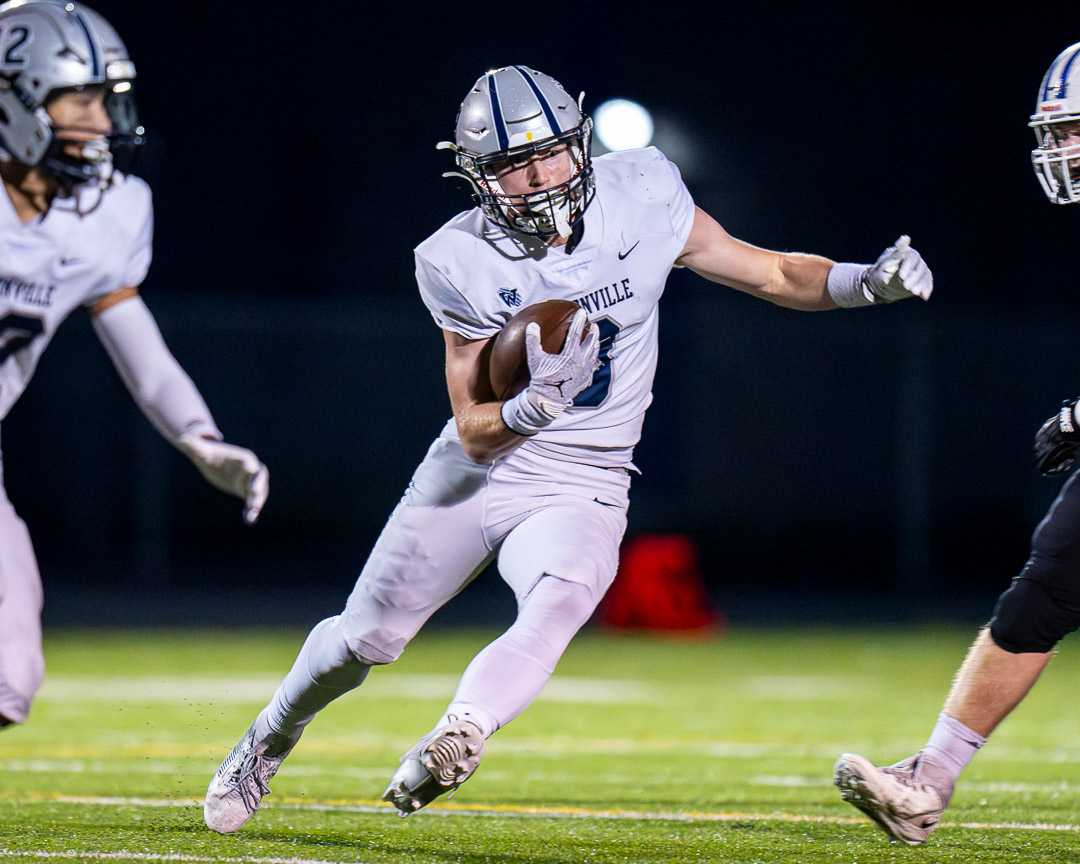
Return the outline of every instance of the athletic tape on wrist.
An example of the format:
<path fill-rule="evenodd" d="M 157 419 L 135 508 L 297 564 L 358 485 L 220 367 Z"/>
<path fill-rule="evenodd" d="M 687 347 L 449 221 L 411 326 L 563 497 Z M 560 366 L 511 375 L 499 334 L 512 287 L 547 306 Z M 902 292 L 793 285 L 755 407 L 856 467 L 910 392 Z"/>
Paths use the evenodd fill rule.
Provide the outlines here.
<path fill-rule="evenodd" d="M 835 263 L 827 275 L 827 291 L 834 303 L 838 306 L 844 308 L 856 308 L 872 305 L 875 301 L 874 296 L 864 284 L 864 277 L 869 267 L 868 265 L 849 263 Z"/>
<path fill-rule="evenodd" d="M 566 406 L 533 396 L 530 390 L 527 388 L 516 396 L 504 402 L 501 408 L 501 415 L 504 423 L 511 431 L 524 436 L 532 436 L 550 424 L 565 410 Z"/>

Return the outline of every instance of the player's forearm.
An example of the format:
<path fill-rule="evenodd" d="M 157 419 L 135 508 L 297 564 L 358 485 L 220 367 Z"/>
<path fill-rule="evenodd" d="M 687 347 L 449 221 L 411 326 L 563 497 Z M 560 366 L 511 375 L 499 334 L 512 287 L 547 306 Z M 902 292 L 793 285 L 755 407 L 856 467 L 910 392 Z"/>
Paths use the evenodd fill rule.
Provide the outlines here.
<path fill-rule="evenodd" d="M 455 420 L 464 451 L 471 460 L 480 463 L 488 463 L 501 456 L 505 455 L 525 441 L 526 437 L 516 433 L 507 427 L 501 412 L 502 402 L 488 402 L 470 405 L 455 413 Z"/>
<path fill-rule="evenodd" d="M 140 408 L 161 434 L 175 445 L 186 432 L 220 439 L 221 435 L 205 402 L 192 381 L 169 351 L 151 314 L 141 299 L 136 297 L 110 308 L 93 318 L 93 326 L 122 379 Z"/>
<path fill-rule="evenodd" d="M 793 253 L 778 254 L 777 278 L 762 291 L 765 298 L 780 306 L 803 311 L 822 311 L 837 308 L 827 289 L 828 275 L 833 265 L 832 261 L 821 256 Z"/>

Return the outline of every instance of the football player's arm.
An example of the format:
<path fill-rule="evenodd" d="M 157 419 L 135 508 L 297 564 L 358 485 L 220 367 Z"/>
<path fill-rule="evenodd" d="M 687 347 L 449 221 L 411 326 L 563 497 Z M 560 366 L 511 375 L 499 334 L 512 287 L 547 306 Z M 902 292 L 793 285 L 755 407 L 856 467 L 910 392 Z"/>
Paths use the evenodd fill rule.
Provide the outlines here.
<path fill-rule="evenodd" d="M 911 247 L 906 235 L 885 250 L 874 265 L 840 264 L 819 256 L 765 250 L 736 239 L 699 207 L 695 207 L 693 223 L 686 245 L 676 263 L 689 268 L 706 279 L 737 289 L 786 308 L 813 311 L 887 303 L 913 296 L 928 300 L 933 288 L 932 274 L 919 253 Z"/>
<path fill-rule="evenodd" d="M 509 452 L 525 440 L 525 436 L 516 433 L 506 425 L 501 412 L 503 403 L 495 399 L 488 379 L 487 366 L 493 338 L 472 341 L 455 332 L 444 329 L 446 376 L 448 391 L 459 436 L 466 455 L 475 462 L 486 463 Z"/>
<path fill-rule="evenodd" d="M 572 406 L 574 398 L 590 384 L 599 364 L 599 333 L 596 325 L 590 323 L 584 310 L 578 309 L 569 323 L 561 350 L 555 354 L 543 350 L 540 325 L 532 321 L 525 327 L 524 346 L 529 375 L 528 386 L 506 401 L 497 401 L 491 389 L 488 367 L 493 338 L 472 341 L 445 328 L 447 382 L 458 431 L 466 453 L 473 461 L 488 462 L 509 452 L 527 438 L 542 431 Z"/>
<path fill-rule="evenodd" d="M 192 381 L 169 350 L 152 315 L 135 288 L 128 287 L 109 293 L 90 306 L 93 327 L 122 379 L 140 408 L 162 435 L 190 458 L 208 482 L 223 491 L 241 498 L 245 501 L 244 518 L 250 525 L 257 519 L 268 494 L 269 472 L 252 451 L 223 443 L 222 436 L 205 402 Z"/>

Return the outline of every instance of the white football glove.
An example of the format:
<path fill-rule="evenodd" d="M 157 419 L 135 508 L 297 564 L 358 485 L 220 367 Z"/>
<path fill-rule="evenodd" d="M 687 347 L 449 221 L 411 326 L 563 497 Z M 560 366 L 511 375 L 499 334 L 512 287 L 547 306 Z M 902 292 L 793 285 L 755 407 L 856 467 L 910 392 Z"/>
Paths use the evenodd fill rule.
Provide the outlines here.
<path fill-rule="evenodd" d="M 575 314 L 568 329 L 562 351 L 552 354 L 545 352 L 542 346 L 540 326 L 534 322 L 527 325 L 525 332 L 526 358 L 530 373 L 529 386 L 513 398 L 503 403 L 502 416 L 508 428 L 522 435 L 533 435 L 549 424 L 570 407 L 575 397 L 589 386 L 599 366 L 599 334 L 597 326 L 589 323 L 586 312 L 580 308 Z M 588 330 L 583 342 L 581 337 L 587 326 Z"/>
<path fill-rule="evenodd" d="M 863 291 L 869 301 L 876 303 L 889 303 L 915 296 L 925 300 L 929 299 L 933 289 L 932 273 L 920 254 L 910 246 L 910 236 L 902 235 L 893 246 L 888 247 L 863 276 Z"/>
<path fill-rule="evenodd" d="M 570 406 L 574 398 L 588 386 L 598 368 L 599 336 L 597 325 L 589 323 L 586 312 L 580 308 L 575 314 L 567 331 L 562 351 L 556 354 L 546 353 L 542 347 L 540 326 L 535 322 L 527 325 L 525 333 L 526 354 L 530 375 L 529 389 L 541 400 L 561 405 L 563 409 Z M 582 332 L 587 325 L 590 330 L 582 341 Z"/>
<path fill-rule="evenodd" d="M 243 518 L 248 525 L 253 525 L 258 519 L 269 493 L 269 472 L 252 451 L 216 440 L 204 438 L 195 433 L 187 433 L 179 439 L 178 446 L 191 460 L 209 483 L 225 493 L 241 498 L 244 502 Z"/>

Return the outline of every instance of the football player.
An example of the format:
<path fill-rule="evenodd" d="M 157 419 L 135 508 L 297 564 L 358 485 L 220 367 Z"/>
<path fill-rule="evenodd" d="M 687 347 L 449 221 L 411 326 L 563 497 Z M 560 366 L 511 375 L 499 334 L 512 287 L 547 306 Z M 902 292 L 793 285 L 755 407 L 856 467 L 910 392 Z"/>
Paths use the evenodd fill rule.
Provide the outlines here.
<path fill-rule="evenodd" d="M 45 0 L 17 0 L 0 6 L 0 294 L 0 419 L 4 418 L 29 382 L 37 363 L 57 328 L 74 308 L 85 307 L 92 317 L 93 327 L 137 403 L 162 434 L 188 456 L 210 483 L 245 500 L 245 520 L 254 522 L 268 494 L 268 472 L 252 452 L 226 444 L 198 391 L 168 350 L 151 315 L 138 292 L 151 260 L 152 209 L 150 191 L 143 181 L 113 170 L 112 149 L 142 143 L 133 100 L 134 65 L 118 35 L 100 15 L 83 5 Z M 44 673 L 40 621 L 42 589 L 29 533 L 5 494 L 0 470 L 0 726 L 24 722 Z"/>
<path fill-rule="evenodd" d="M 221 765 L 209 786 L 203 810 L 208 827 L 223 833 L 236 831 L 253 815 L 280 766 L 319 709 L 362 682 L 372 667 L 394 662 L 425 621 L 494 558 L 518 602 L 516 622 L 467 666 L 454 699 L 429 733 L 405 754 L 383 797 L 407 815 L 457 787 L 476 770 L 486 739 L 521 713 L 539 694 L 574 634 L 589 619 L 614 577 L 626 521 L 633 452 L 649 405 L 658 349 L 658 303 L 672 266 L 687 266 L 705 278 L 786 307 L 809 310 L 872 306 L 916 296 L 930 298 L 931 271 L 903 236 L 872 265 L 836 264 L 823 257 L 766 251 L 733 238 L 692 200 L 677 168 L 655 147 L 590 158 L 591 121 L 558 81 L 522 65 L 488 71 L 470 89 L 458 112 L 455 141 L 438 145 L 453 155 L 457 175 L 471 184 L 476 207 L 456 216 L 416 248 L 416 276 L 421 296 L 442 333 L 452 417 L 434 441 L 373 549 L 342 612 L 315 626 L 277 692 Z M 545 353 L 535 323 L 525 330 L 530 383 L 520 394 L 500 403 L 491 393 L 486 360 L 491 341 L 518 309 L 555 297 L 580 306 L 559 353 Z"/>
<path fill-rule="evenodd" d="M 1022 701 L 1048 663 L 1055 645 L 1067 634 L 1080 627 L 1080 481 L 1074 472 L 1033 535 L 1029 560 L 997 602 L 990 624 L 980 631 L 959 670 L 927 744 L 919 752 L 891 766 L 879 769 L 862 756 L 844 753 L 836 764 L 834 778 L 843 798 L 869 816 L 891 838 L 912 845 L 922 844 L 936 827 L 951 798 L 958 777 L 995 728 Z M 1035 174 L 1052 204 L 1080 203 L 1080 46 L 1077 42 L 1056 57 L 1042 81 L 1030 124 L 1038 143 L 1031 156 Z M 1070 399 L 1037 431 L 1034 448 L 1037 467 L 1046 475 L 1062 474 L 1072 469 L 1080 449 L 1080 418 L 1076 399 Z"/>

